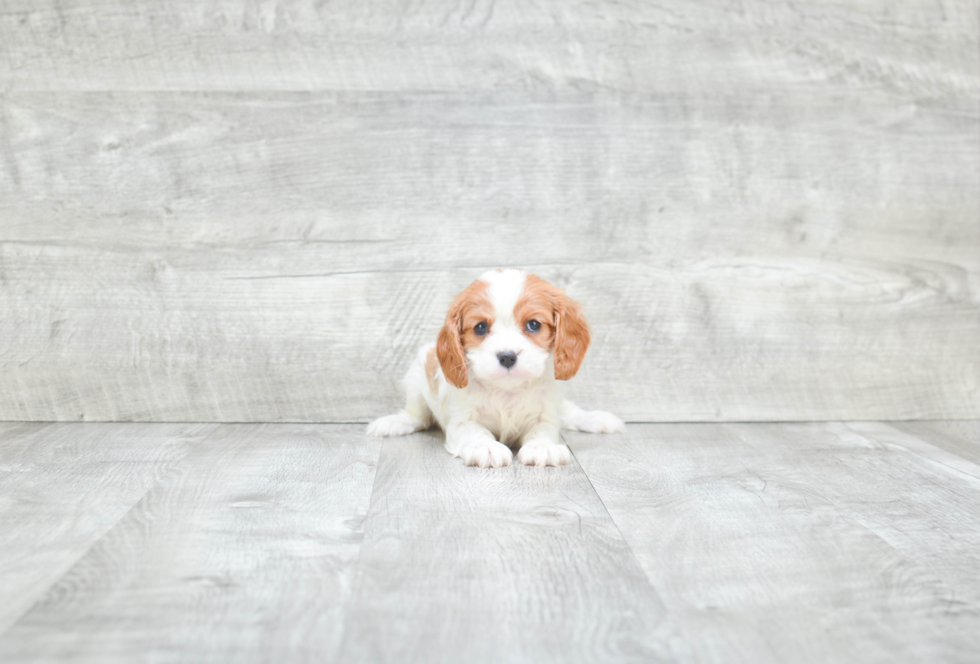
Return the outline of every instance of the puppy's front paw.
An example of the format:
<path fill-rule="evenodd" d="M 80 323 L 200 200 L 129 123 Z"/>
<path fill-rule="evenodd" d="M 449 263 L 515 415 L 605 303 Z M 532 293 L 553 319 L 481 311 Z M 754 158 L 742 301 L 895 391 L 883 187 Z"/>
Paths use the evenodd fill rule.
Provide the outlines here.
<path fill-rule="evenodd" d="M 482 468 L 492 467 L 497 468 L 511 465 L 513 454 L 508 447 L 496 441 L 488 442 L 471 443 L 460 449 L 459 456 L 467 466 L 478 466 Z"/>
<path fill-rule="evenodd" d="M 616 416 L 610 412 L 597 410 L 584 412 L 575 422 L 575 427 L 578 431 L 593 433 L 620 433 L 625 432 L 625 424 Z"/>
<path fill-rule="evenodd" d="M 544 443 L 531 442 L 522 446 L 518 454 L 519 461 L 524 465 L 545 466 L 558 466 L 570 463 L 571 453 L 567 445 L 548 442 Z"/>
<path fill-rule="evenodd" d="M 407 435 L 423 429 L 423 422 L 403 410 L 402 412 L 382 417 L 377 419 L 369 424 L 366 431 L 368 435 L 383 437 Z"/>

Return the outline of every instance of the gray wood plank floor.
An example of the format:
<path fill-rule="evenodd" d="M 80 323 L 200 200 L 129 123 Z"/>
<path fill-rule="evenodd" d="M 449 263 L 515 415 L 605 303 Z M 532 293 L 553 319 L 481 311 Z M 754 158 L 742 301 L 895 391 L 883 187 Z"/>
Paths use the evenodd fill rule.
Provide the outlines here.
<path fill-rule="evenodd" d="M 444 452 L 437 431 L 382 442 L 362 435 L 362 425 L 1 424 L 0 437 L 0 661 L 264 661 L 430 662 L 435 661 L 703 661 L 707 662 L 974 661 L 980 648 L 980 427 L 977 422 L 867 423 L 633 425 L 624 436 L 567 435 L 576 460 L 564 469 L 467 469 Z"/>
<path fill-rule="evenodd" d="M 172 471 L 194 443 L 202 439 L 215 425 L 140 424 L 82 427 L 37 423 L 25 423 L 0 426 L 0 586 L 5 600 L 0 604 L 0 630 L 10 626 L 37 598 L 71 569 L 163 476 Z"/>

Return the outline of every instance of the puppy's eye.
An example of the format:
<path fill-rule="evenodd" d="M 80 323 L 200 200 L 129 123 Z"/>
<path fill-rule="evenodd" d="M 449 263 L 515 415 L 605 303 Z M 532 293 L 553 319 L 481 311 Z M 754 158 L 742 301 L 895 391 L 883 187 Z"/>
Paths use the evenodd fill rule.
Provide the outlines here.
<path fill-rule="evenodd" d="M 488 331 L 488 327 L 486 322 L 480 322 L 474 327 L 474 331 L 478 336 L 482 336 L 486 335 Z"/>
<path fill-rule="evenodd" d="M 541 325 L 538 321 L 534 320 L 530 320 L 525 323 L 525 328 L 528 332 L 533 333 L 537 332 L 540 329 Z"/>

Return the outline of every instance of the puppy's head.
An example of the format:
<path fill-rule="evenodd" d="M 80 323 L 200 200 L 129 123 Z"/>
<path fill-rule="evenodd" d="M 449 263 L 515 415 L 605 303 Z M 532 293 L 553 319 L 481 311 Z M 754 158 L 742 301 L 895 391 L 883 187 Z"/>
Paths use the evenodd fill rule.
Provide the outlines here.
<path fill-rule="evenodd" d="M 545 372 L 549 357 L 553 355 L 555 379 L 568 380 L 578 371 L 590 342 L 589 329 L 578 304 L 566 296 L 562 290 L 533 275 L 514 269 L 488 271 L 457 296 L 449 310 L 437 344 L 437 355 L 444 374 L 450 383 L 461 388 L 468 384 L 471 372 L 479 381 L 500 384 L 515 384 L 536 379 Z"/>

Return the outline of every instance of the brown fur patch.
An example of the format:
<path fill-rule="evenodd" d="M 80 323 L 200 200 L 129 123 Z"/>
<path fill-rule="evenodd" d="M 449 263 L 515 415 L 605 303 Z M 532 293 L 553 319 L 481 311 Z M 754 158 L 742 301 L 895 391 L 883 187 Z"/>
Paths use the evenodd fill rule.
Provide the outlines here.
<path fill-rule="evenodd" d="M 514 308 L 515 322 L 520 326 L 522 333 L 542 348 L 551 349 L 555 335 L 556 314 L 559 309 L 559 305 L 564 295 L 560 289 L 533 274 L 527 274 L 524 289 Z M 539 331 L 533 334 L 528 332 L 525 327 L 526 323 L 531 320 L 537 320 L 541 325 Z"/>
<path fill-rule="evenodd" d="M 438 390 L 437 372 L 439 368 L 439 362 L 435 346 L 427 352 L 425 363 L 425 372 L 428 386 L 431 393 L 436 394 Z"/>
<path fill-rule="evenodd" d="M 450 307 L 443 327 L 439 334 L 436 349 L 438 359 L 447 380 L 459 389 L 468 385 L 468 375 L 465 357 L 465 350 L 479 345 L 484 338 L 476 335 L 473 328 L 480 322 L 485 322 L 490 326 L 493 322 L 493 308 L 487 293 L 488 283 L 477 280 L 458 295 Z"/>
<path fill-rule="evenodd" d="M 528 274 L 523 293 L 515 307 L 515 319 L 523 330 L 527 321 L 533 319 L 541 323 L 541 328 L 536 334 L 524 333 L 542 348 L 554 348 L 555 377 L 560 380 L 568 380 L 576 374 L 583 360 L 590 343 L 590 332 L 579 304 L 566 296 L 563 290 L 532 274 Z"/>
<path fill-rule="evenodd" d="M 557 321 L 554 349 L 555 378 L 559 380 L 568 380 L 576 374 L 582 363 L 591 340 L 590 331 L 579 304 L 563 295 L 563 302 L 556 317 Z"/>

